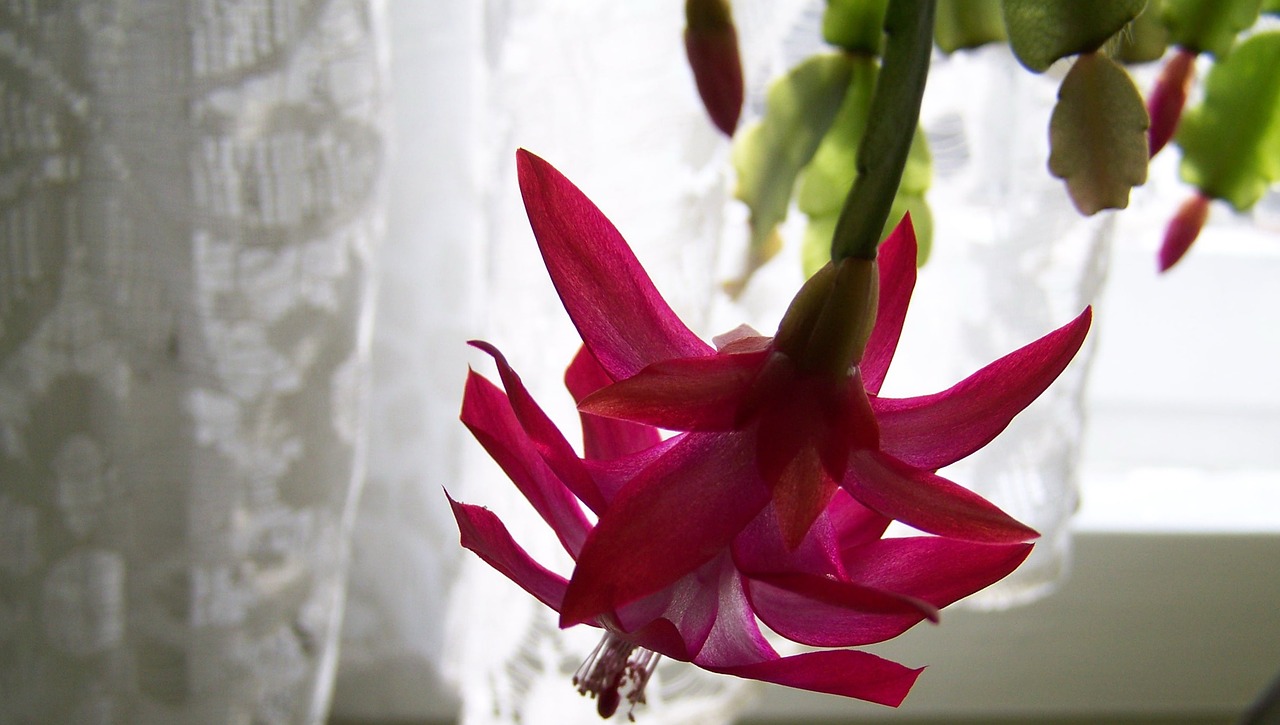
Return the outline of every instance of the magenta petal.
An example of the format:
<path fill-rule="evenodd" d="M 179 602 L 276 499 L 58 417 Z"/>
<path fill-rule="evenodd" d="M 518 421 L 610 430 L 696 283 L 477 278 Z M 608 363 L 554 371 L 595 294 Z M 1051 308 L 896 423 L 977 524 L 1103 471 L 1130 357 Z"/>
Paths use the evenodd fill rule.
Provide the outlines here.
<path fill-rule="evenodd" d="M 598 515 L 603 510 L 605 502 L 583 462 L 553 422 L 537 404 L 524 386 L 521 379 L 510 366 L 503 355 L 493 346 L 483 341 L 471 341 L 470 344 L 492 356 L 497 366 L 512 409 L 517 419 L 541 457 L 572 492 Z"/>
<path fill-rule="evenodd" d="M 580 402 L 579 409 L 588 413 L 642 423 L 670 430 L 697 431 L 728 431 L 738 427 L 741 409 L 767 351 L 748 354 L 736 354 L 666 360 L 649 365 L 633 376 L 598 390 Z"/>
<path fill-rule="evenodd" d="M 490 382 L 473 371 L 469 371 L 464 393 L 461 420 L 557 535 L 568 552 L 576 557 L 591 527 L 576 499 L 547 465 L 517 420 L 506 395 Z"/>
<path fill-rule="evenodd" d="M 606 418 L 588 413 L 580 413 L 583 428 L 584 454 L 588 460 L 606 460 L 623 457 L 658 444 L 661 438 L 658 430 L 650 426 Z M 577 402 L 613 381 L 586 348 L 582 346 L 566 371 L 565 380 L 566 386 Z"/>
<path fill-rule="evenodd" d="M 889 706 L 896 707 L 904 700 L 923 668 L 912 669 L 869 653 L 850 650 L 835 650 L 808 653 L 750 664 L 728 667 L 714 668 L 717 672 L 813 691 L 851 697 Z"/>
<path fill-rule="evenodd" d="M 907 214 L 880 246 L 877 255 L 877 264 L 879 271 L 879 294 L 876 319 L 861 362 L 859 366 L 866 390 L 872 394 L 879 392 L 897 347 L 916 280 L 917 258 L 917 242 L 909 216 Z"/>
<path fill-rule="evenodd" d="M 700 667 L 713 670 L 719 667 L 728 667 L 776 659 L 778 655 L 766 640 L 761 632 L 745 591 L 743 579 L 733 566 L 729 556 L 723 554 L 719 559 L 719 578 L 714 590 L 715 621 L 702 646 L 695 654 L 692 661 Z"/>
<path fill-rule="evenodd" d="M 687 434 L 677 434 L 650 447 L 622 457 L 599 460 L 588 460 L 584 462 L 603 498 L 607 506 L 622 488 L 639 476 L 649 465 L 663 456 L 670 450 L 679 444 Z"/>
<path fill-rule="evenodd" d="M 846 491 L 841 489 L 834 494 L 827 508 L 827 515 L 833 528 L 838 544 L 842 549 L 879 539 L 888 527 L 890 520 L 881 514 L 861 504 Z"/>
<path fill-rule="evenodd" d="M 552 609 L 559 611 L 567 586 L 566 580 L 541 566 L 535 561 L 514 541 L 501 521 L 490 511 L 482 507 L 457 502 L 446 494 L 461 533 L 461 545 L 477 554 L 484 561 Z"/>
<path fill-rule="evenodd" d="M 870 451 L 856 451 L 850 457 L 849 472 L 842 485 L 862 503 L 886 516 L 926 532 L 971 541 L 994 543 L 1017 543 L 1036 538 L 1038 534 L 974 492 L 937 475 L 914 468 L 880 452 Z"/>
<path fill-rule="evenodd" d="M 625 639 L 639 646 L 649 650 L 680 661 L 690 661 L 691 655 L 682 634 L 673 623 L 664 619 L 655 619 L 637 630 L 622 633 Z"/>
<path fill-rule="evenodd" d="M 801 572 L 820 575 L 843 575 L 840 551 L 839 533 L 833 525 L 830 513 L 831 505 L 815 519 L 798 546 L 791 549 L 783 539 L 776 501 L 765 508 L 733 542 L 731 549 L 735 565 L 745 576 L 783 572 Z M 835 495 L 850 498 L 841 490 L 837 490 Z"/>
<path fill-rule="evenodd" d="M 734 536 L 768 503 L 770 492 L 754 469 L 753 442 L 747 435 L 731 434 L 689 434 L 618 492 L 584 544 L 568 588 L 561 620 L 562 628 L 584 622 L 672 584 L 722 551 Z"/>
<path fill-rule="evenodd" d="M 664 301 L 616 228 L 578 188 L 544 160 L 522 149 L 516 153 L 519 181 L 528 217 L 550 275 L 566 309 L 587 346 L 614 380 L 632 376 L 646 365 L 662 360 L 712 354 L 711 348 L 688 329 Z"/>
<path fill-rule="evenodd" d="M 881 450 L 913 466 L 928 470 L 935 470 L 964 458 L 987 444 L 1006 427 L 1013 418 L 1040 395 L 1062 372 L 1082 345 L 1090 325 L 1091 309 L 1087 308 L 1076 319 L 1055 331 L 988 365 L 946 391 L 932 395 L 905 399 L 878 399 L 872 404 L 880 426 Z"/>
<path fill-rule="evenodd" d="M 816 599 L 797 591 L 760 580 L 749 580 L 748 587 L 754 611 L 767 626 L 787 639 L 806 645 L 824 647 L 842 647 L 872 644 L 896 637 L 925 619 L 926 615 L 922 609 L 896 611 L 872 611 L 867 607 L 856 606 L 856 600 L 848 603 Z"/>
<path fill-rule="evenodd" d="M 1030 544 L 997 545 L 973 543 L 938 537 L 887 538 L 849 550 L 846 555 L 846 578 L 869 589 L 893 593 L 940 609 L 999 580 L 1015 569 L 1031 551 Z M 814 646 L 837 647 L 871 644 L 897 636 L 925 618 L 925 611 L 877 613 L 857 606 L 856 599 L 849 607 L 835 597 L 812 596 L 798 587 L 781 587 L 775 581 L 753 580 L 748 584 L 753 606 L 764 623 L 788 639 Z"/>
<path fill-rule="evenodd" d="M 752 576 L 750 580 L 798 594 L 811 601 L 835 605 L 841 608 L 874 614 L 885 614 L 889 615 L 906 614 L 917 615 L 936 621 L 938 616 L 937 607 L 916 597 L 865 585 L 856 581 L 840 581 L 828 577 L 802 573 L 779 573 Z"/>
<path fill-rule="evenodd" d="M 947 606 L 996 582 L 1009 574 L 1026 559 L 1033 547 L 1028 543 L 1000 545 L 969 542 L 941 537 L 899 537 L 879 540 L 844 552 L 847 576 L 853 581 L 918 598 L 940 608 Z"/>
<path fill-rule="evenodd" d="M 720 606 L 727 578 L 737 578 L 731 560 L 726 552 L 677 581 L 674 585 L 622 608 L 617 613 L 617 622 L 632 629 L 646 621 L 658 620 L 672 622 L 679 634 L 685 654 L 678 659 L 687 660 L 702 649 L 717 621 L 733 614 Z M 752 617 L 748 609 L 746 617 Z"/>

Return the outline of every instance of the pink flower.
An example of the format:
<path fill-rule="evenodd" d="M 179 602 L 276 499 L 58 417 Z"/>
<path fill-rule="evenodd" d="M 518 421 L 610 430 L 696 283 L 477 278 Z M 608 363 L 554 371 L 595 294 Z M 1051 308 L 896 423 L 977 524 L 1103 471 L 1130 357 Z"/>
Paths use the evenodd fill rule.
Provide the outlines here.
<path fill-rule="evenodd" d="M 762 638 L 755 618 L 794 641 L 819 647 L 849 647 L 892 637 L 949 603 L 1003 577 L 1027 555 L 1034 533 L 979 496 L 933 473 L 985 445 L 1057 377 L 1079 348 L 1089 325 L 1089 312 L 936 395 L 899 400 L 877 396 L 898 339 L 914 283 L 915 241 L 908 221 L 885 242 L 877 263 L 850 258 L 819 273 L 802 288 L 772 339 L 740 328 L 709 346 L 684 326 L 663 300 L 615 228 L 577 188 L 543 160 L 521 150 L 517 160 L 524 202 L 548 271 L 585 344 L 565 378 L 582 411 L 585 458 L 581 458 L 532 398 L 495 347 L 476 342 L 496 360 L 505 393 L 473 372 L 468 381 L 462 419 L 552 528 L 577 564 L 568 581 L 534 563 L 491 512 L 453 502 L 465 545 L 560 614 L 562 627 L 585 622 L 608 630 L 598 658 L 584 666 L 579 687 L 600 697 L 601 713 L 614 711 L 624 689 L 633 703 L 642 699 L 654 651 L 710 670 L 897 705 L 919 672 L 852 649 L 780 657 Z M 880 535 L 892 518 L 937 536 L 884 539 Z M 681 432 L 662 441 L 654 427 Z M 599 517 L 592 526 L 578 502 Z"/>
<path fill-rule="evenodd" d="M 772 501 L 787 545 L 797 545 L 838 487 L 877 513 L 933 534 L 987 543 L 1014 543 L 1037 535 L 978 495 L 932 472 L 983 447 L 1060 374 L 1082 343 L 1091 319 L 1088 309 L 1069 324 L 983 368 L 945 392 L 923 397 L 890 400 L 877 395 L 896 347 L 915 279 L 915 240 L 908 220 L 882 245 L 878 264 L 852 258 L 818 272 L 799 292 L 772 339 L 739 330 L 722 337 L 717 351 L 686 328 L 663 300 L 616 229 L 576 187 L 542 159 L 522 150 L 517 159 L 525 207 L 550 275 L 584 342 L 612 382 L 581 402 L 582 411 L 687 433 L 684 466 L 652 467 L 619 492 L 583 546 L 561 610 L 561 626 L 583 622 L 666 587 L 716 557 Z"/>
<path fill-rule="evenodd" d="M 633 707 L 644 700 L 644 687 L 661 655 L 689 662 L 711 671 L 897 706 L 921 672 L 861 651 L 838 648 L 782 657 L 763 638 L 757 618 L 788 639 L 817 647 L 850 647 L 890 639 L 926 618 L 935 619 L 938 609 L 1007 575 L 1029 554 L 1031 544 L 981 544 L 940 537 L 881 538 L 889 519 L 861 505 L 843 491 L 835 493 L 798 547 L 785 546 L 773 507 L 766 505 L 732 543 L 664 588 L 597 616 L 589 623 L 606 631 L 600 644 L 574 679 L 580 691 L 596 698 L 600 715 L 610 717 L 625 697 Z M 475 372 L 469 373 L 461 418 L 548 524 L 569 554 L 577 559 L 593 530 L 579 501 L 603 519 L 631 487 L 676 469 L 699 478 L 707 487 L 751 473 L 751 449 L 685 433 L 662 442 L 653 428 L 582 414 L 586 459 L 579 458 L 525 389 L 520 379 L 493 346 L 475 343 L 495 358 L 506 393 Z M 490 510 L 449 500 L 462 535 L 462 544 L 548 606 L 561 612 L 570 582 L 533 561 Z M 589 352 L 582 350 L 568 370 L 566 383 L 578 400 L 611 381 Z M 614 564 L 627 566 L 625 552 Z"/>

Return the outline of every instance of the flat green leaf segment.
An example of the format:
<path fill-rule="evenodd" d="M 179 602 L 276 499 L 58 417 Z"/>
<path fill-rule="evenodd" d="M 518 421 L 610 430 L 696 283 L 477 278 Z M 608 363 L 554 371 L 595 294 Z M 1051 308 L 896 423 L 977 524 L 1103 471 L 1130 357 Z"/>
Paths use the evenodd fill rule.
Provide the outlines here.
<path fill-rule="evenodd" d="M 959 50 L 979 47 L 988 43 L 1004 41 L 1006 37 L 1000 0 L 939 0 L 935 22 L 935 43 L 945 54 Z"/>
<path fill-rule="evenodd" d="M 808 164 L 830 127 L 844 99 L 855 61 L 853 57 L 841 52 L 810 57 L 774 83 L 767 92 L 765 112 L 760 122 L 744 130 L 734 144 L 733 161 L 739 182 L 735 195 L 749 207 L 750 243 L 746 274 L 750 274 L 775 254 L 781 246 L 776 229 L 785 218 L 798 174 Z"/>
<path fill-rule="evenodd" d="M 1147 136 L 1148 119 L 1142 98 L 1125 71 L 1105 55 L 1092 53 L 1080 56 L 1061 85 L 1058 100 L 1050 120 L 1050 172 L 1066 181 L 1073 203 L 1082 214 L 1089 215 L 1106 208 L 1125 208 L 1128 204 L 1129 190 L 1146 181 L 1148 158 Z"/>
<path fill-rule="evenodd" d="M 1002 0 L 1005 25 L 1013 52 L 1026 67 L 1037 72 L 1043 72 L 1058 59 L 1095 50 L 1141 12 L 1146 4 L 1146 0 Z"/>
<path fill-rule="evenodd" d="M 854 60 L 848 89 L 830 130 L 822 140 L 811 162 L 803 171 L 796 197 L 798 208 L 809 217 L 802 251 L 805 274 L 810 276 L 831 259 L 831 245 L 836 222 L 855 179 L 858 150 L 866 129 L 872 96 L 878 73 L 878 65 L 874 59 L 862 57 Z M 917 128 L 892 208 L 881 236 L 881 241 L 897 224 L 905 213 L 910 210 L 920 246 L 920 262 L 927 257 L 932 228 L 930 213 L 924 195 L 930 184 L 932 170 L 931 159 L 923 133 Z"/>
<path fill-rule="evenodd" d="M 877 55 L 881 53 L 884 21 L 888 0 L 828 0 L 822 23 L 822 32 L 824 40 L 831 45 L 841 48 L 851 53 Z"/>
<path fill-rule="evenodd" d="M 1169 31 L 1171 43 L 1198 53 L 1209 53 L 1220 59 L 1229 53 L 1239 33 L 1253 26 L 1257 20 L 1261 9 L 1261 0 L 1214 0 L 1210 3 L 1203 0 L 1166 0 L 1162 9 L 1162 18 Z"/>
<path fill-rule="evenodd" d="M 1163 4 L 1162 0 L 1150 0 L 1144 10 L 1126 27 L 1117 36 L 1117 43 L 1110 55 L 1118 61 L 1125 64 L 1131 64 L 1153 62 L 1163 57 L 1169 45 L 1169 32 L 1164 22 L 1162 14 Z"/>
<path fill-rule="evenodd" d="M 1183 180 L 1197 187 L 1207 196 L 1227 201 L 1242 212 L 1253 206 L 1271 184 L 1280 181 L 1280 30 L 1254 35 L 1239 45 L 1223 60 L 1214 65 L 1206 78 L 1204 102 L 1185 113 L 1175 139 L 1182 151 L 1181 175 Z"/>

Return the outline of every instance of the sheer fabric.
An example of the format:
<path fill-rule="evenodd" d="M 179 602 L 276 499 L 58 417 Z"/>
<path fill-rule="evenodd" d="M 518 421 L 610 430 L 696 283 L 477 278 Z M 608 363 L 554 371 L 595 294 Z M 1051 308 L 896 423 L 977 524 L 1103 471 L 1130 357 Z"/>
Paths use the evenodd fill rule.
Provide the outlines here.
<path fill-rule="evenodd" d="M 0 91 L 4 108 L 0 202 L 0 571 L 0 721 L 104 723 L 317 722 L 326 714 L 337 649 L 347 543 L 363 452 L 372 263 L 381 228 L 384 85 L 379 7 L 365 0 L 229 2 L 6 3 L 0 45 Z"/>

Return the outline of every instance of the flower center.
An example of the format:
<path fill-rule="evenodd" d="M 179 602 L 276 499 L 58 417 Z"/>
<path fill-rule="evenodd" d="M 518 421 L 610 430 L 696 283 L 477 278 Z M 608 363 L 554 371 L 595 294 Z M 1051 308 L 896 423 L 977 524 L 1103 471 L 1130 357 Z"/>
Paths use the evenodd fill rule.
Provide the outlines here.
<path fill-rule="evenodd" d="M 624 694 L 629 703 L 628 718 L 634 722 L 633 711 L 636 705 L 645 702 L 644 689 L 662 656 L 622 639 L 607 631 L 603 637 L 585 661 L 574 674 L 573 681 L 579 693 L 597 699 L 597 711 L 602 718 L 608 718 L 615 714 Z"/>

